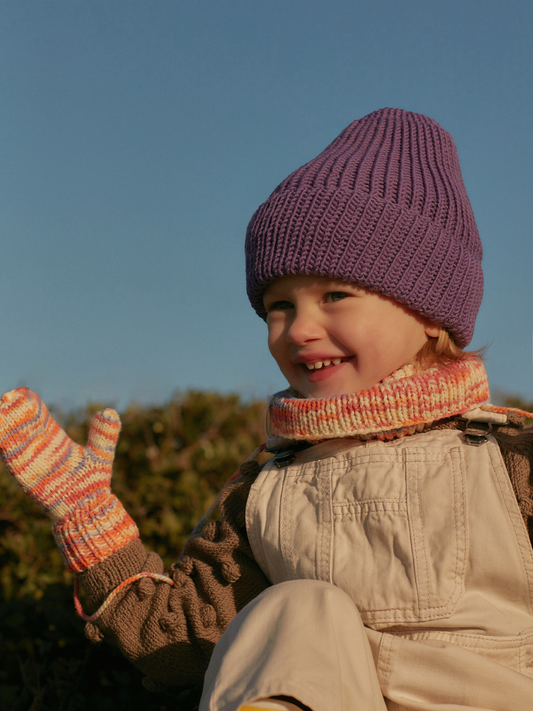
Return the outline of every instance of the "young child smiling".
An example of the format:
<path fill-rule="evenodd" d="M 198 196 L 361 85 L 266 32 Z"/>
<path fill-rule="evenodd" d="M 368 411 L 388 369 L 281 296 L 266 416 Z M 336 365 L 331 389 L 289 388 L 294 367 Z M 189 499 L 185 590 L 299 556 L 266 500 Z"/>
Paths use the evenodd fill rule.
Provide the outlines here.
<path fill-rule="evenodd" d="M 430 337 L 438 337 L 440 330 L 438 326 L 391 298 L 356 285 L 325 277 L 310 275 L 294 275 L 278 278 L 267 287 L 262 299 L 267 316 L 269 348 L 281 371 L 291 386 L 305 398 L 323 398 L 352 393 L 368 389 L 405 364 L 412 362 Z"/>
<path fill-rule="evenodd" d="M 85 449 L 71 442 L 33 392 L 23 389 L 4 394 L 0 408 L 0 452 L 8 470 L 53 520 L 53 531 L 66 562 L 96 613 L 83 614 L 91 640 L 108 639 L 147 674 L 146 684 L 188 684 L 205 677 L 200 711 L 295 710 L 360 711 L 529 711 L 533 706 L 533 430 L 524 426 L 524 412 L 491 406 L 486 374 L 478 353 L 463 351 L 471 340 L 483 289 L 481 244 L 451 136 L 430 118 L 398 109 L 382 109 L 352 123 L 318 156 L 286 178 L 252 216 L 246 239 L 247 289 L 252 306 L 267 325 L 269 349 L 291 387 L 273 396 L 268 409 L 266 449 L 274 455 L 262 468 L 253 455 L 219 494 L 220 521 L 202 522 L 185 547 L 183 557 L 166 572 L 159 557 L 143 548 L 136 526 L 110 489 L 111 467 L 121 422 L 112 409 L 97 413 Z"/>

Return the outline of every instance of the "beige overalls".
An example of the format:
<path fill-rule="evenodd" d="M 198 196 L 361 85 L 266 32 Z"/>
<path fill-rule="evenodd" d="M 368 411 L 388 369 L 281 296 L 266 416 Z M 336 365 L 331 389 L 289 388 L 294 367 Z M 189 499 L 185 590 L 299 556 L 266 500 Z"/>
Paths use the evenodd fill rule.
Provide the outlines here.
<path fill-rule="evenodd" d="M 257 562 L 274 585 L 238 614 L 216 647 L 206 680 L 201 710 L 234 711 L 245 701 L 277 694 L 293 696 L 316 711 L 369 711 L 389 709 L 533 711 L 533 551 L 498 446 L 493 438 L 478 447 L 469 445 L 459 430 L 436 430 L 389 442 L 342 440 L 324 442 L 299 453 L 293 463 L 281 469 L 269 462 L 252 487 L 246 510 L 248 535 Z"/>

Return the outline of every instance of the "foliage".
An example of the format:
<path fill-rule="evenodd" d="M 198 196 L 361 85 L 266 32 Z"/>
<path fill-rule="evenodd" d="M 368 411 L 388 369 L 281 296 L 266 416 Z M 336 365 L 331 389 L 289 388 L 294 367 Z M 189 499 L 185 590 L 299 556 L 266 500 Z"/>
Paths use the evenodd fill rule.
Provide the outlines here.
<path fill-rule="evenodd" d="M 66 572 L 50 531 L 50 523 L 21 491 L 5 471 L 0 470 L 0 711 L 81 711 L 97 708 L 102 711 L 126 708 L 147 711 L 193 711 L 197 706 L 200 688 L 175 688 L 160 694 L 148 693 L 141 685 L 141 674 L 124 660 L 116 649 L 106 644 L 93 646 L 84 637 L 82 621 L 75 616 L 72 600 L 72 576 Z M 175 561 L 190 532 L 225 482 L 263 439 L 265 406 L 262 402 L 242 403 L 238 396 L 201 392 L 176 394 L 166 405 L 150 407 L 132 406 L 121 414 L 123 425 L 114 468 L 113 489 L 138 524 L 144 544 L 159 554 L 167 566 Z M 59 418 L 69 435 L 78 442 L 85 443 L 91 416 L 99 407 L 91 404 L 85 409 Z"/>

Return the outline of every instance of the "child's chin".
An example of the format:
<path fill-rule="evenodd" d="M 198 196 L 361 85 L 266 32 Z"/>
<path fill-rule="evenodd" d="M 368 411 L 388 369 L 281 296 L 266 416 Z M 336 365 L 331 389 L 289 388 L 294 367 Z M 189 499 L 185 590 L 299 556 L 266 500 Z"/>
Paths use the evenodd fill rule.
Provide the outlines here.
<path fill-rule="evenodd" d="M 323 384 L 313 387 L 309 387 L 304 390 L 302 394 L 309 399 L 323 399 L 356 393 L 358 389 L 352 388 L 351 390 L 349 386 L 341 387 L 329 387 Z"/>

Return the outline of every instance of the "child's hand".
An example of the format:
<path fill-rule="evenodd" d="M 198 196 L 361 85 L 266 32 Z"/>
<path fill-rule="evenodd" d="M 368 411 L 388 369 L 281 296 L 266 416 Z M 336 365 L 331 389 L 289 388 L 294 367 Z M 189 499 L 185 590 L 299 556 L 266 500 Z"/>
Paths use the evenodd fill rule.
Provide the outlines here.
<path fill-rule="evenodd" d="M 120 418 L 114 410 L 106 409 L 93 416 L 86 448 L 72 441 L 53 418 L 40 398 L 28 388 L 21 388 L 4 394 L 0 402 L 0 455 L 7 469 L 21 487 L 45 512 L 56 524 L 77 508 L 90 509 L 110 496 L 110 483 L 115 449 L 120 430 Z"/>

